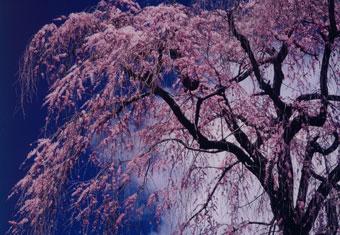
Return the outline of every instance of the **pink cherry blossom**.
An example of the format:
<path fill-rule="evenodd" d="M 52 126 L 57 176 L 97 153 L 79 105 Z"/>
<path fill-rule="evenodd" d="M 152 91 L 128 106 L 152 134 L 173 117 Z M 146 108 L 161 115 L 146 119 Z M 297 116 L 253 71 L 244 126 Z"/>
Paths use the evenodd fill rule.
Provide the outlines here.
<path fill-rule="evenodd" d="M 65 190 L 71 190 L 72 220 L 81 220 L 84 227 L 104 228 L 113 234 L 132 215 L 155 206 L 159 221 L 173 213 L 174 233 L 197 234 L 252 234 L 281 232 L 285 234 L 307 234 L 321 230 L 322 216 L 326 217 L 327 231 L 335 234 L 339 226 L 339 209 L 328 210 L 339 205 L 338 195 L 340 175 L 339 145 L 340 123 L 339 63 L 340 41 L 340 2 L 332 0 L 279 1 L 267 0 L 234 1 L 226 8 L 212 8 L 214 2 L 200 1 L 193 6 L 170 4 L 142 7 L 132 0 L 101 1 L 93 11 L 71 14 L 43 27 L 33 38 L 26 50 L 21 66 L 22 99 L 23 103 L 30 99 L 38 87 L 38 79 L 44 79 L 50 85 L 43 104 L 48 111 L 45 126 L 51 135 L 37 141 L 35 147 L 28 155 L 28 159 L 34 159 L 24 178 L 14 187 L 13 194 L 19 195 L 17 214 L 11 223 L 11 233 L 51 234 L 54 230 L 57 211 L 62 207 Z M 97 175 L 88 180 L 71 180 L 74 168 L 90 163 L 99 169 Z M 122 202 L 118 200 L 118 193 L 137 182 L 138 190 Z M 144 192 L 152 192 L 144 206 L 139 204 Z M 110 220 L 113 226 L 103 226 Z M 88 163 L 82 159 L 88 156 Z"/>

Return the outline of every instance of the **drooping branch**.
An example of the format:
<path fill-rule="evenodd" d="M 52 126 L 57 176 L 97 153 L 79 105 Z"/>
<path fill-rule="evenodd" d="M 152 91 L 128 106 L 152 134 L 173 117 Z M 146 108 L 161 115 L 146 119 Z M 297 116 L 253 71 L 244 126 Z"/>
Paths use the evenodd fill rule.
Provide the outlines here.
<path fill-rule="evenodd" d="M 107 112 L 106 114 L 102 116 L 98 122 L 97 128 L 92 132 L 96 132 L 100 127 L 108 122 L 108 121 L 117 116 L 122 112 L 124 108 L 150 95 L 150 92 L 147 92 L 130 98 L 122 102 L 116 109 L 111 112 Z"/>
<path fill-rule="evenodd" d="M 194 214 L 190 217 L 188 221 L 184 224 L 183 229 L 196 217 L 204 210 L 206 209 L 213 197 L 220 183 L 223 179 L 229 170 L 230 170 L 236 165 L 241 162 L 238 161 L 234 163 L 224 168 L 224 169 L 217 181 L 213 188 L 213 190 L 209 193 L 207 198 L 205 202 L 201 208 Z"/>
<path fill-rule="evenodd" d="M 168 139 L 163 139 L 152 145 L 149 149 L 149 151 L 154 148 L 158 145 L 163 144 L 161 143 L 172 142 L 170 141 L 176 142 L 180 144 L 185 148 L 191 151 L 197 152 L 201 152 L 205 153 L 214 154 L 222 152 L 222 150 L 208 151 L 210 150 L 199 149 L 191 147 L 182 140 L 181 139 L 171 138 L 166 138 Z"/>

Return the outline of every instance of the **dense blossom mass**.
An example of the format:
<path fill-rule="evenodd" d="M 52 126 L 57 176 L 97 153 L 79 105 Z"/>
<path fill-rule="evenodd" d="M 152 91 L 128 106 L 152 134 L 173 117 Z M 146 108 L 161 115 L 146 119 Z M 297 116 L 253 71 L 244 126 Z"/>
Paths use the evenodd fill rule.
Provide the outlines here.
<path fill-rule="evenodd" d="M 47 112 L 44 137 L 38 140 L 34 148 L 28 155 L 29 169 L 26 175 L 14 188 L 13 195 L 19 195 L 17 214 L 11 224 L 13 233 L 51 234 L 56 228 L 65 204 L 69 204 L 66 214 L 69 220 L 81 225 L 85 234 L 104 232 L 115 235 L 121 227 L 153 210 L 160 230 L 163 224 L 168 223 L 168 232 L 190 234 L 258 234 L 262 233 L 307 234 L 327 231 L 330 235 L 339 232 L 339 199 L 340 161 L 339 157 L 340 107 L 339 75 L 340 37 L 340 2 L 336 0 L 313 0 L 297 1 L 289 0 L 235 1 L 226 8 L 204 8 L 202 3 L 187 6 L 175 4 L 142 7 L 132 0 L 100 1 L 94 10 L 63 16 L 46 25 L 34 36 L 25 53 L 20 68 L 24 102 L 31 97 L 37 87 L 37 77 L 49 84 L 44 101 Z M 82 177 L 76 169 L 82 169 L 90 164 L 93 172 Z M 174 215 L 170 225 L 166 218 Z M 136 190 L 125 190 L 133 184 Z"/>

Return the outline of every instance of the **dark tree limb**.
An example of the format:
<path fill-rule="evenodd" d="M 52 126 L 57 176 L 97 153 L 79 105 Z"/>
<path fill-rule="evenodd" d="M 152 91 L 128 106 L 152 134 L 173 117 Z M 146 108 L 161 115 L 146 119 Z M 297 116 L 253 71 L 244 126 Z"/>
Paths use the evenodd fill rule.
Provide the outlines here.
<path fill-rule="evenodd" d="M 311 126 L 322 127 L 326 120 L 327 112 L 326 107 L 322 106 L 319 113 L 315 116 L 309 116 L 308 114 L 304 113 L 303 113 L 299 115 L 290 122 L 285 129 L 284 132 L 283 136 L 285 143 L 289 144 L 290 142 L 293 138 L 301 129 L 303 124 Z"/>
<path fill-rule="evenodd" d="M 278 172 L 278 180 L 279 184 L 278 195 L 278 202 L 276 202 L 276 208 L 279 213 L 280 218 L 283 218 L 284 223 L 291 224 L 293 219 L 293 214 L 294 210 L 293 203 L 293 192 L 294 186 L 293 169 L 291 157 L 290 152 L 290 145 L 283 143 L 283 151 L 279 154 L 277 166 Z"/>
<path fill-rule="evenodd" d="M 300 179 L 298 193 L 296 203 L 295 211 L 296 221 L 300 220 L 303 214 L 305 207 L 309 182 L 310 177 L 312 173 L 311 165 L 312 163 L 312 159 L 315 152 L 315 150 L 313 147 L 314 143 L 316 143 L 316 142 L 319 137 L 320 136 L 317 136 L 307 143 L 303 164 L 301 172 L 301 177 Z"/>
<path fill-rule="evenodd" d="M 201 106 L 205 100 L 207 100 L 212 97 L 217 95 L 221 95 L 226 89 L 226 87 L 222 87 L 213 92 L 209 94 L 204 97 L 203 98 L 199 97 L 196 105 L 195 118 L 195 125 L 197 129 L 198 127 L 198 123 L 199 119 L 200 111 Z"/>
<path fill-rule="evenodd" d="M 335 14 L 335 1 L 333 0 L 328 0 L 328 10 L 330 26 L 329 27 L 329 40 L 331 41 L 335 39 L 335 37 L 337 37 L 339 33 L 337 29 L 337 26 Z"/>
<path fill-rule="evenodd" d="M 339 219 L 337 209 L 337 204 L 338 196 L 337 198 L 336 193 L 333 189 L 325 202 L 324 206 L 327 217 L 327 232 L 331 235 L 336 235 L 337 232 L 339 227 Z M 326 174 L 329 175 L 331 167 L 329 161 L 326 157 L 324 154 L 324 158 Z M 337 190 L 339 189 L 338 184 L 337 184 L 333 187 Z"/>
<path fill-rule="evenodd" d="M 316 179 L 320 181 L 321 182 L 326 182 L 327 180 L 327 178 L 316 173 L 315 171 L 311 170 L 311 176 Z M 338 191 L 340 191 L 340 186 L 339 184 L 335 184 L 334 186 L 334 190 L 335 189 Z"/>
<path fill-rule="evenodd" d="M 276 200 L 276 192 L 274 189 L 274 182 L 272 173 L 271 168 L 267 168 L 268 161 L 258 149 L 262 142 L 262 138 L 259 132 L 257 130 L 257 139 L 254 144 L 250 141 L 247 135 L 243 132 L 241 128 L 238 124 L 238 119 L 247 124 L 247 120 L 241 116 L 234 115 L 233 111 L 224 92 L 222 96 L 228 109 L 229 110 L 222 110 L 222 114 L 224 117 L 228 127 L 237 141 L 241 146 L 246 151 L 257 166 L 258 170 L 257 176 L 261 184 L 265 190 L 271 198 L 271 199 Z"/>
<path fill-rule="evenodd" d="M 284 43 L 281 47 L 281 48 L 278 54 L 274 60 L 273 62 L 274 68 L 274 74 L 273 87 L 273 91 L 276 96 L 280 96 L 280 92 L 282 84 L 284 78 L 284 74 L 282 70 L 282 64 L 285 58 L 287 57 L 288 53 L 288 47 L 286 43 Z"/>
<path fill-rule="evenodd" d="M 168 105 L 184 128 L 188 130 L 191 135 L 198 143 L 201 149 L 208 150 L 222 150 L 234 154 L 241 163 L 245 165 L 247 169 L 255 175 L 259 180 L 261 184 L 272 199 L 275 197 L 275 191 L 272 189 L 274 188 L 272 180 L 266 180 L 265 169 L 265 165 L 260 161 L 253 161 L 252 157 L 245 153 L 241 148 L 234 144 L 225 140 L 217 141 L 210 140 L 203 135 L 187 117 L 183 113 L 178 105 L 168 92 L 163 89 L 159 87 L 155 87 L 154 91 L 155 95 L 160 96 Z"/>
<path fill-rule="evenodd" d="M 257 168 L 254 163 L 246 153 L 240 148 L 236 145 L 232 143 L 224 141 L 212 141 L 207 139 L 201 132 L 197 130 L 195 126 L 183 113 L 178 105 L 170 95 L 170 94 L 161 88 L 157 86 L 154 90 L 154 93 L 162 98 L 168 105 L 184 128 L 186 128 L 193 138 L 197 141 L 201 148 L 206 150 L 211 149 L 216 149 L 226 151 L 232 153 L 243 163 L 253 171 Z"/>
<path fill-rule="evenodd" d="M 247 152 L 254 160 L 256 162 L 260 165 L 264 166 L 266 164 L 266 160 L 265 158 L 257 149 L 252 143 L 249 139 L 247 135 L 243 132 L 241 128 L 238 124 L 237 122 L 237 118 L 234 114 L 232 109 L 224 92 L 222 96 L 228 108 L 228 110 L 222 110 L 222 113 L 229 128 L 238 142 Z M 243 121 L 245 121 L 242 117 Z"/>
<path fill-rule="evenodd" d="M 299 186 L 297 201 L 295 209 L 296 215 L 296 220 L 300 220 L 302 215 L 305 208 L 306 200 L 310 177 L 312 176 L 324 182 L 326 180 L 322 180 L 311 168 L 311 162 L 314 154 L 319 153 L 325 156 L 330 154 L 336 150 L 339 145 L 339 139 L 338 135 L 335 131 L 333 134 L 334 140 L 332 144 L 327 148 L 322 148 L 317 142 L 319 136 L 314 137 L 312 140 L 307 143 L 306 151 L 303 164 Z"/>
<path fill-rule="evenodd" d="M 325 209 L 327 217 L 327 232 L 332 235 L 336 235 L 339 230 L 339 219 L 337 209 L 337 205 L 334 199 L 328 199 L 325 204 Z"/>
<path fill-rule="evenodd" d="M 340 164 L 338 164 L 330 173 L 326 181 L 322 182 L 313 196 L 302 219 L 302 224 L 305 231 L 310 231 L 317 217 L 321 207 L 332 189 L 333 189 L 340 180 Z"/>
<path fill-rule="evenodd" d="M 322 106 L 321 106 L 319 114 L 315 116 L 310 116 L 305 113 L 299 115 L 291 121 L 289 125 L 285 128 L 284 133 L 284 140 L 288 145 L 293 138 L 301 129 L 303 124 L 313 126 L 321 127 L 325 123 L 327 116 L 327 111 L 328 103 L 327 99 L 328 95 L 328 80 L 327 73 L 328 75 L 329 62 L 331 54 L 331 43 L 326 42 L 324 51 L 323 56 L 320 74 L 320 87 L 321 95 L 320 93 L 321 102 Z"/>
<path fill-rule="evenodd" d="M 318 93 L 312 93 L 310 94 L 304 94 L 299 96 L 296 100 L 299 101 L 308 101 L 322 99 L 322 95 Z M 338 95 L 329 95 L 325 98 L 329 101 L 340 101 L 340 96 Z"/>
<path fill-rule="evenodd" d="M 291 107 L 283 102 L 275 93 L 271 86 L 264 80 L 261 74 L 259 64 L 255 57 L 248 40 L 245 36 L 238 32 L 235 25 L 232 13 L 231 12 L 228 16 L 229 27 L 231 31 L 238 41 L 240 42 L 241 46 L 245 52 L 248 56 L 254 72 L 254 74 L 258 82 L 260 89 L 262 90 L 270 97 L 274 104 L 276 108 L 280 111 L 279 115 L 285 114 L 288 116 L 292 115 L 291 114 Z M 281 54 L 283 58 L 284 56 L 285 50 L 283 50 Z"/>
<path fill-rule="evenodd" d="M 316 141 L 312 143 L 314 151 L 319 153 L 323 155 L 328 155 L 333 152 L 338 148 L 339 144 L 339 137 L 337 132 L 333 132 L 332 134 L 334 138 L 334 140 L 332 144 L 327 148 L 322 148 Z"/>

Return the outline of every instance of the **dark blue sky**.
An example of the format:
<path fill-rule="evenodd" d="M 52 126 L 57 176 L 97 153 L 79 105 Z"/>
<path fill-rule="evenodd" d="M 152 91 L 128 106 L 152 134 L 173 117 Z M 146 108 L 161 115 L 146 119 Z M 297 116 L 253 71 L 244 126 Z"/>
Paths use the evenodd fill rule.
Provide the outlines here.
<path fill-rule="evenodd" d="M 20 107 L 17 79 L 18 62 L 27 44 L 32 37 L 44 24 L 49 23 L 52 19 L 61 15 L 85 9 L 96 4 L 97 0 L 0 0 L 0 90 L 1 94 L 0 105 L 0 155 L 1 159 L 0 172 L 0 234 L 3 234 L 9 228 L 7 223 L 14 211 L 14 200 L 7 201 L 7 196 L 11 188 L 23 175 L 24 171 L 18 169 L 30 148 L 29 144 L 35 141 L 39 136 L 41 126 L 43 122 L 43 115 L 41 115 L 41 101 L 37 97 L 32 104 L 26 106 L 26 116 L 24 119 Z"/>

